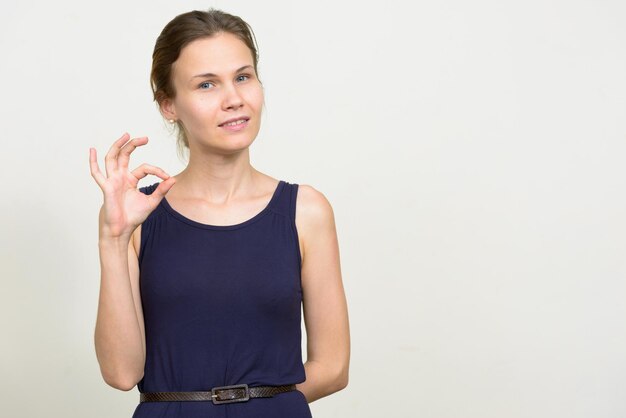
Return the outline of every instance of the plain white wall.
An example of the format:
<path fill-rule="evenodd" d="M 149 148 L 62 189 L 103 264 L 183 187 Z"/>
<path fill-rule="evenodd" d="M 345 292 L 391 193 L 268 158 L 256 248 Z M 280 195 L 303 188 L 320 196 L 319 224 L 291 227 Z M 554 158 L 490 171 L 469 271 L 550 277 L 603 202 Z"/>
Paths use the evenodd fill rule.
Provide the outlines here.
<path fill-rule="evenodd" d="M 88 169 L 89 146 L 97 149 L 101 162 L 111 143 L 125 131 L 151 140 L 133 154 L 132 167 L 148 161 L 174 174 L 184 168 L 151 98 L 148 81 L 152 46 L 162 27 L 178 13 L 215 6 L 243 17 L 254 29 L 260 46 L 260 74 L 265 84 L 267 112 L 250 156 L 255 167 L 275 177 L 317 187 L 334 206 L 340 244 L 343 276 L 349 304 L 352 345 L 351 379 L 348 389 L 310 404 L 315 417 L 405 417 L 454 418 L 626 417 L 626 309 L 625 216 L 626 7 L 624 1 L 578 0 L 386 2 L 132 1 L 95 3 L 65 0 L 5 4 L 0 15 L 0 114 L 3 122 L 1 178 L 0 291 L 0 409 L 5 417 L 130 417 L 139 398 L 136 389 L 126 393 L 107 387 L 99 373 L 93 342 L 99 282 L 97 214 L 103 198 Z"/>

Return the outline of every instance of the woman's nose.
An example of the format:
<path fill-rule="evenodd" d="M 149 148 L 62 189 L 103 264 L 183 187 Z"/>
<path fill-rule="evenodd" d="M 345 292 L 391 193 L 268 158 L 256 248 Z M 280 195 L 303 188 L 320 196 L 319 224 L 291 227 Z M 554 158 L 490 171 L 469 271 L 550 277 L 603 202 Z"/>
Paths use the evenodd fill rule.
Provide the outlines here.
<path fill-rule="evenodd" d="M 238 91 L 236 86 L 231 86 L 226 89 L 223 105 L 225 109 L 237 109 L 243 105 L 243 101 L 239 91 Z"/>

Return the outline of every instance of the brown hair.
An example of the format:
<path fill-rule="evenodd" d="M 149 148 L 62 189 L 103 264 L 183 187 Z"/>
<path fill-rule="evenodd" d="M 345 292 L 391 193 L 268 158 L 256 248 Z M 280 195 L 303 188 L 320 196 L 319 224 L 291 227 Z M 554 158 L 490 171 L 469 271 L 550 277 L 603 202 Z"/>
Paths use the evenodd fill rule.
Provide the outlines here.
<path fill-rule="evenodd" d="M 183 48 L 194 40 L 213 36 L 222 33 L 229 33 L 238 37 L 251 51 L 254 69 L 260 82 L 257 69 L 258 55 L 255 36 L 249 24 L 239 17 L 212 8 L 207 11 L 192 11 L 177 16 L 166 25 L 156 41 L 152 57 L 152 64 L 150 80 L 154 99 L 160 107 L 163 100 L 175 98 L 176 93 L 172 79 L 172 65 L 178 58 Z M 177 138 L 177 149 L 180 155 L 190 148 L 184 126 L 177 120 L 178 133 Z"/>

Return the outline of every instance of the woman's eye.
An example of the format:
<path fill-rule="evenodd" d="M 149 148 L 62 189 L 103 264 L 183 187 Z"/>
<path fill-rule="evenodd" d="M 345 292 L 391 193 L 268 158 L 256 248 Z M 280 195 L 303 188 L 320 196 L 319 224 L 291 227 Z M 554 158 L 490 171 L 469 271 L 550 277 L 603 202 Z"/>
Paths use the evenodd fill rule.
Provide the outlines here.
<path fill-rule="evenodd" d="M 204 87 L 209 85 L 214 83 L 209 82 L 204 82 L 199 85 L 200 90 L 201 89 L 206 89 L 209 87 Z"/>
<path fill-rule="evenodd" d="M 249 80 L 250 76 L 246 74 L 241 74 L 243 75 L 240 75 L 236 78 L 239 79 L 242 77 L 246 77 L 247 80 L 248 78 Z"/>

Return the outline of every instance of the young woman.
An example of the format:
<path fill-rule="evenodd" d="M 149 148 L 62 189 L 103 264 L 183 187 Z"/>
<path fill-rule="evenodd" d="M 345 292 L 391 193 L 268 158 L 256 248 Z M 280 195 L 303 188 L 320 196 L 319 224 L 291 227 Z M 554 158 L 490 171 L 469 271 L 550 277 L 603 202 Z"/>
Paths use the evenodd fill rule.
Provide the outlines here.
<path fill-rule="evenodd" d="M 90 171 L 105 197 L 99 216 L 99 245 L 101 281 L 95 337 L 96 354 L 104 380 L 113 387 L 127 391 L 138 385 L 141 399 L 133 417 L 311 417 L 309 403 L 347 387 L 350 347 L 347 305 L 341 278 L 338 243 L 332 208 L 326 197 L 312 186 L 293 184 L 260 172 L 250 165 L 249 148 L 259 132 L 264 94 L 257 70 L 258 55 L 250 26 L 240 18 L 215 9 L 181 14 L 166 25 L 155 44 L 151 77 L 154 97 L 164 118 L 178 129 L 178 144 L 190 151 L 187 168 L 173 177 L 154 165 L 143 164 L 129 172 L 130 153 L 149 142 L 146 137 L 131 139 L 127 133 L 113 143 L 105 158 L 106 177 L 99 169 L 95 148 L 90 149 Z M 303 310 L 307 337 L 307 362 L 301 363 L 301 306 Z M 163 180 L 138 189 L 138 181 L 151 173 Z"/>

